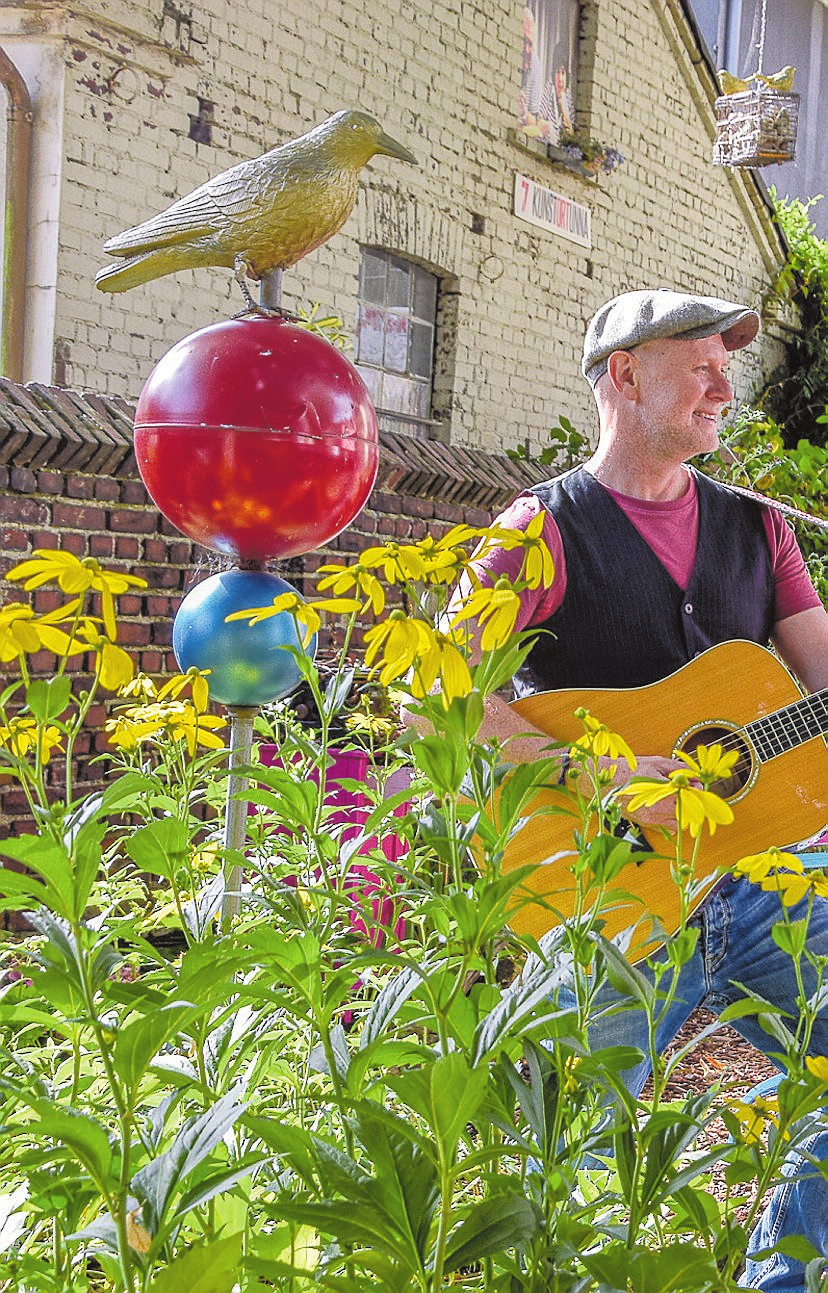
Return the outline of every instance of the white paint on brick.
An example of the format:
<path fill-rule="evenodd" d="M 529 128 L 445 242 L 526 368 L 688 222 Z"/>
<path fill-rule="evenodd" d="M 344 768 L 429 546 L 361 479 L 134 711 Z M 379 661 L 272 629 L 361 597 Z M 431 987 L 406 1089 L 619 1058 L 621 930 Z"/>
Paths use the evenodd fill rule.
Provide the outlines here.
<path fill-rule="evenodd" d="M 561 413 L 586 432 L 594 422 L 591 397 L 578 369 L 584 323 L 608 296 L 641 283 L 690 288 L 759 304 L 782 254 L 751 179 L 711 166 L 713 87 L 694 60 L 691 37 L 671 0 L 616 0 L 596 6 L 589 20 L 596 37 L 590 133 L 622 150 L 627 160 L 615 174 L 588 183 L 511 142 L 522 37 L 519 5 L 507 0 L 472 8 L 458 0 L 421 0 L 387 9 L 366 0 L 335 6 L 316 0 L 297 7 L 212 0 L 179 28 L 146 0 L 91 0 L 86 11 L 67 11 L 61 109 L 52 124 L 57 155 L 60 220 L 54 295 L 55 334 L 69 345 L 69 384 L 136 397 L 156 360 L 181 336 L 238 311 L 242 301 L 229 273 L 217 269 L 182 273 L 113 297 L 96 292 L 93 281 L 104 239 L 148 217 L 223 169 L 302 133 L 341 107 L 356 106 L 372 113 L 419 157 L 417 169 L 380 156 L 364 169 L 356 208 L 341 232 L 285 274 L 283 290 L 287 307 L 319 305 L 354 327 L 360 246 L 373 243 L 414 257 L 448 278 L 457 296 L 457 336 L 450 398 L 451 436 L 456 443 L 498 450 L 528 438 L 539 448 Z M 516 172 L 591 209 L 593 247 L 584 249 L 521 223 L 512 212 Z M 197 112 L 197 95 L 216 104 L 212 145 L 188 139 L 189 116 Z M 129 97 L 105 90 L 120 59 L 135 72 Z M 741 353 L 734 364 L 737 387 L 746 395 L 759 360 Z M 779 361 L 779 344 L 763 342 L 766 370 Z M 484 233 L 472 233 L 472 215 L 484 217 Z M 32 12 L 6 5 L 0 15 Z"/>

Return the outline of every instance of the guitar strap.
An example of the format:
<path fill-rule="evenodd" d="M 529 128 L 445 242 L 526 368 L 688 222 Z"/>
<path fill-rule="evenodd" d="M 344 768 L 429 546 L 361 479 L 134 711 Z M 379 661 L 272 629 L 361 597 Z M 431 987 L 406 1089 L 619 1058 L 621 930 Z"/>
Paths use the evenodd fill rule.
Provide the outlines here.
<path fill-rule="evenodd" d="M 719 485 L 733 493 L 746 497 L 783 514 L 800 520 L 828 531 L 828 520 L 809 514 L 790 505 L 765 496 L 753 490 L 720 481 L 716 481 Z"/>

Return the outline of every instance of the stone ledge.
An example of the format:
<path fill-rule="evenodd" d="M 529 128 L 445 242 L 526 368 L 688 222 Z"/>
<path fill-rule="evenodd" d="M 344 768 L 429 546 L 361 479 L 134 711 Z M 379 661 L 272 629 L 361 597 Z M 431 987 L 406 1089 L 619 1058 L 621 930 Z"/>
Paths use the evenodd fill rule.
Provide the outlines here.
<path fill-rule="evenodd" d="M 133 405 L 124 399 L 33 383 L 20 385 L 0 377 L 0 464 L 125 477 L 137 475 L 132 442 Z M 443 502 L 492 510 L 502 506 L 522 489 L 544 478 L 544 471 L 525 462 L 515 463 L 507 455 L 412 438 L 386 431 L 379 431 L 380 455 L 377 487 L 387 492 L 439 499 Z"/>

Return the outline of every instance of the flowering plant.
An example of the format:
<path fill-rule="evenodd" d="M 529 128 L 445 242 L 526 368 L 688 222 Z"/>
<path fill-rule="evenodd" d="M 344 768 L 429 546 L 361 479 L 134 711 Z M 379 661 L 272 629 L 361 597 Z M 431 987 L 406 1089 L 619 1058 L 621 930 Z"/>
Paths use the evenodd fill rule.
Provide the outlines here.
<path fill-rule="evenodd" d="M 560 137 L 559 146 L 575 160 L 581 162 L 585 169 L 595 174 L 602 173 L 609 174 L 625 161 L 624 155 L 618 150 L 603 144 L 596 140 L 565 132 Z"/>
<path fill-rule="evenodd" d="M 789 1076 L 758 1119 L 737 1101 L 727 1118 L 730 1141 L 699 1153 L 693 1142 L 717 1117 L 712 1096 L 667 1098 L 667 1084 L 681 1056 L 658 1057 L 655 1037 L 696 934 L 683 923 L 666 962 L 631 965 L 600 929 L 623 869 L 642 860 L 615 830 L 621 815 L 603 761 L 634 758 L 623 737 L 584 712 L 583 737 L 568 746 L 574 774 L 555 809 L 571 818 L 578 919 L 534 939 L 516 937 L 508 924 L 528 871 L 503 866 L 505 850 L 561 767 L 554 741 L 535 763 L 509 766 L 508 747 L 478 739 L 487 697 L 516 672 L 531 644 L 515 628 L 516 590 L 474 582 L 454 624 L 433 621 L 450 583 L 469 566 L 468 543 L 521 545 L 527 552 L 517 588 L 549 578 L 551 559 L 538 533 L 459 527 L 438 539 L 366 549 L 354 565 L 325 568 L 317 598 L 288 608 L 311 634 L 326 613 L 346 617 L 342 668 L 321 686 L 313 663 L 297 652 L 321 717 L 321 741 L 285 729 L 278 767 L 248 767 L 257 826 L 240 851 L 222 843 L 223 723 L 209 712 L 209 677 L 195 670 L 157 685 L 135 672 L 117 640 L 116 599 L 128 578 L 46 552 L 11 572 L 13 579 L 50 578 L 70 601 L 41 615 L 11 602 L 0 620 L 0 648 L 22 677 L 0 694 L 1 767 L 30 794 L 33 833 L 1 844 L 0 909 L 27 917 L 0 979 L 0 1120 L 0 1287 L 10 1293 L 253 1293 L 262 1289 L 438 1292 L 454 1284 L 487 1293 L 597 1293 L 606 1287 L 712 1293 L 733 1287 L 749 1227 L 789 1147 L 804 1143 L 828 1086 L 828 1057 L 803 1054 L 825 991 L 825 970 L 785 902 L 794 890 L 784 855 L 747 858 L 744 874 L 781 892 L 777 938 L 812 978 L 797 1019 L 783 1022 L 758 998 L 729 1008 L 768 1020 Z M 344 824 L 326 803 L 327 734 L 351 666 L 346 663 L 357 614 L 372 614 L 364 666 L 384 686 L 398 686 L 431 726 L 396 743 L 414 778 L 404 795 L 378 796 L 365 821 Z M 674 842 L 676 883 L 691 886 L 694 861 L 714 827 L 728 825 L 709 787 L 723 774 L 723 751 L 698 749 L 681 780 L 630 783 L 643 804 L 674 794 L 692 844 Z M 586 1032 L 607 979 L 620 991 L 619 1009 L 646 1012 L 654 1074 L 651 1096 L 632 1097 L 621 1076 L 641 1051 L 590 1048 Z M 70 757 L 96 688 L 119 690 L 107 729 L 114 751 L 103 788 L 83 796 L 71 778 L 48 782 L 55 761 Z M 245 868 L 249 887 L 240 914 L 228 928 L 214 919 L 226 861 Z M 354 886 L 350 866 L 359 854 L 403 909 L 376 938 L 378 892 Z M 93 681 L 73 699 L 66 664 L 81 650 L 93 656 Z M 705 1189 L 718 1162 L 734 1188 L 719 1206 Z M 479 661 L 470 651 L 468 613 L 483 623 L 487 645 Z M 157 922 L 175 923 L 178 942 L 158 945 Z M 58 657 L 50 679 L 33 676 L 46 651 Z M 407 848 L 386 858 L 382 838 L 393 830 Z M 385 617 L 386 584 L 406 598 Z M 282 612 L 277 602 L 247 618 Z"/>

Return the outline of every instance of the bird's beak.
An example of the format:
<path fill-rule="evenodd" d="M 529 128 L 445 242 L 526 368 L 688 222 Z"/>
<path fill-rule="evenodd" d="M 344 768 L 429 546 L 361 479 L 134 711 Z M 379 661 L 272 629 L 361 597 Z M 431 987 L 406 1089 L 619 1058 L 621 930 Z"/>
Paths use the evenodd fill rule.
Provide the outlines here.
<path fill-rule="evenodd" d="M 376 141 L 376 148 L 377 152 L 394 157 L 406 162 L 417 165 L 417 161 L 416 157 L 400 143 L 384 132 L 382 132 L 378 137 Z"/>

